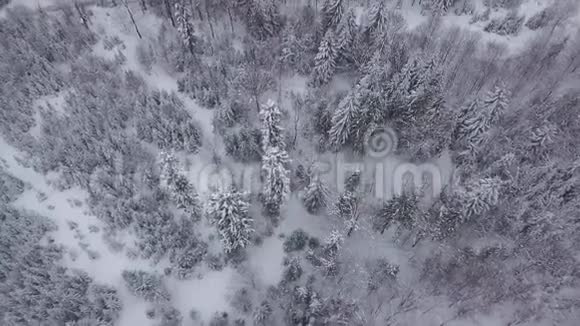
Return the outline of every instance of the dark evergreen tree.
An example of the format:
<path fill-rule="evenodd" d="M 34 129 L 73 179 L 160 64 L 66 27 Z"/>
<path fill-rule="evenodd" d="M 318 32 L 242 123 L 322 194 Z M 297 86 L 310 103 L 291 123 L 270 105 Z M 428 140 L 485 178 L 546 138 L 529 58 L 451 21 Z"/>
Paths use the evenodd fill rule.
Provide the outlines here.
<path fill-rule="evenodd" d="M 184 45 L 192 55 L 196 56 L 196 46 L 197 40 L 195 34 L 193 22 L 193 14 L 191 11 L 193 8 L 186 3 L 187 0 L 178 0 L 175 4 L 175 9 L 174 13 L 176 26 Z"/>
<path fill-rule="evenodd" d="M 312 84 L 315 86 L 321 86 L 329 82 L 335 73 L 336 66 L 336 62 L 338 55 L 336 48 L 333 32 L 328 30 L 320 44 L 315 60 L 315 64 L 312 76 Z"/>
<path fill-rule="evenodd" d="M 395 223 L 397 223 L 402 229 L 413 230 L 416 223 L 419 212 L 417 196 L 413 193 L 403 193 L 402 195 L 393 197 L 393 198 L 387 201 L 383 207 L 375 217 L 373 222 L 375 230 L 384 233 L 389 227 Z"/>
<path fill-rule="evenodd" d="M 160 276 L 143 271 L 128 271 L 127 270 L 121 273 L 126 285 L 135 295 L 144 299 L 147 301 L 159 303 L 170 301 L 170 295 L 167 289 L 166 289 Z"/>
<path fill-rule="evenodd" d="M 336 42 L 339 62 L 343 63 L 353 63 L 354 59 L 353 50 L 354 52 L 354 43 L 356 39 L 358 31 L 358 26 L 356 23 L 356 19 L 354 11 L 351 9 L 344 15 L 337 27 L 337 33 L 336 31 L 337 38 Z"/>
<path fill-rule="evenodd" d="M 321 13 L 322 17 L 322 26 L 324 31 L 330 29 L 334 29 L 338 25 L 342 18 L 344 9 L 344 5 L 343 0 L 325 0 L 322 9 Z"/>
<path fill-rule="evenodd" d="M 290 193 L 290 186 L 289 171 L 288 167 L 290 162 L 287 152 L 276 147 L 270 147 L 262 158 L 262 168 L 263 190 L 262 192 L 266 213 L 273 218 L 279 216 L 280 208 L 287 199 Z"/>
<path fill-rule="evenodd" d="M 284 130 L 281 125 L 281 117 L 282 115 L 278 106 L 273 100 L 269 100 L 266 105 L 261 106 L 260 115 L 262 135 L 261 139 L 262 145 L 262 149 L 265 153 L 269 148 L 276 147 L 281 149 L 285 148 L 284 136 L 283 132 Z"/>
<path fill-rule="evenodd" d="M 321 209 L 325 208 L 327 204 L 327 199 L 329 192 L 327 188 L 320 179 L 320 178 L 315 176 L 314 178 L 311 178 L 310 182 L 307 188 L 306 188 L 302 197 L 304 205 L 309 213 L 314 214 L 319 213 Z"/>
<path fill-rule="evenodd" d="M 367 38 L 372 39 L 376 39 L 383 35 L 386 30 L 387 24 L 388 24 L 387 9 L 385 6 L 385 2 L 378 0 L 379 1 L 374 1 L 370 10 L 367 25 L 365 26 L 364 33 Z"/>

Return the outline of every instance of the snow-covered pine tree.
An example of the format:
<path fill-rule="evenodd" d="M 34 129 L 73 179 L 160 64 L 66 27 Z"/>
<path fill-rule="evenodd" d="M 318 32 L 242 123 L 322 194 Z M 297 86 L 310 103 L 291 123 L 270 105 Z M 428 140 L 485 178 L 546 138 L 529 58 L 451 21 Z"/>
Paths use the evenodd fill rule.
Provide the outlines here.
<path fill-rule="evenodd" d="M 344 242 L 344 236 L 341 232 L 337 230 L 333 230 L 328 236 L 325 240 L 324 249 L 336 253 L 341 249 L 342 245 Z"/>
<path fill-rule="evenodd" d="M 377 38 L 381 36 L 385 32 L 388 22 L 387 13 L 387 9 L 385 6 L 385 1 L 381 0 L 375 0 L 369 12 L 368 22 L 364 30 L 364 33 L 367 38 L 373 41 Z"/>
<path fill-rule="evenodd" d="M 329 132 L 329 142 L 331 147 L 335 150 L 339 150 L 350 141 L 354 131 L 352 129 L 355 124 L 356 120 L 360 118 L 360 110 L 358 100 L 356 94 L 349 94 L 344 98 L 343 98 L 339 104 L 337 111 L 334 114 L 332 118 L 332 126 Z"/>
<path fill-rule="evenodd" d="M 265 153 L 269 148 L 276 147 L 282 149 L 286 148 L 284 141 L 283 129 L 281 126 L 281 112 L 277 104 L 272 100 L 268 100 L 267 104 L 261 106 L 260 113 L 261 124 L 262 142 L 262 148 Z"/>
<path fill-rule="evenodd" d="M 496 86 L 493 90 L 489 92 L 487 96 L 483 101 L 483 106 L 487 116 L 487 122 L 488 126 L 492 126 L 498 122 L 501 116 L 505 111 L 509 103 L 509 98 L 508 100 L 509 93 L 502 87 Z"/>
<path fill-rule="evenodd" d="M 167 188 L 172 200 L 178 208 L 185 210 L 195 221 L 201 216 L 201 207 L 197 193 L 194 187 L 179 169 L 177 160 L 172 152 L 163 151 L 160 153 L 161 175 L 161 181 L 163 186 Z"/>
<path fill-rule="evenodd" d="M 337 27 L 337 39 L 336 43 L 337 47 L 337 54 L 342 63 L 349 62 L 353 60 L 353 45 L 355 41 L 358 28 L 354 11 L 351 9 L 345 14 Z"/>
<path fill-rule="evenodd" d="M 461 111 L 458 117 L 457 126 L 454 133 L 454 137 L 458 140 L 464 142 L 467 147 L 473 150 L 478 147 L 485 139 L 484 135 L 493 125 L 497 124 L 508 105 L 509 101 L 508 99 L 509 93 L 500 87 L 495 87 L 487 96 L 483 102 L 476 100 L 472 102 Z"/>
<path fill-rule="evenodd" d="M 356 170 L 345 179 L 344 183 L 345 191 L 352 192 L 356 192 L 361 183 L 361 172 L 360 170 Z"/>
<path fill-rule="evenodd" d="M 243 126 L 239 131 L 225 136 L 224 143 L 227 155 L 231 156 L 236 160 L 243 162 L 251 162 L 260 161 L 262 153 L 260 146 L 260 142 L 261 134 L 260 130 Z"/>
<path fill-rule="evenodd" d="M 179 173 L 178 161 L 173 152 L 167 151 L 162 151 L 159 156 L 160 157 L 161 177 L 161 182 L 163 186 L 168 187 L 174 184 L 176 179 Z"/>
<path fill-rule="evenodd" d="M 327 205 L 327 199 L 329 192 L 327 188 L 318 176 L 314 176 L 310 179 L 310 183 L 306 189 L 302 197 L 304 205 L 309 213 L 316 214 Z"/>
<path fill-rule="evenodd" d="M 423 76 L 423 63 L 420 59 L 414 58 L 407 63 L 403 68 L 401 72 L 394 77 L 392 82 L 395 95 L 393 99 L 395 103 L 401 104 L 402 108 L 400 113 L 406 113 L 405 110 L 408 106 L 409 103 L 413 102 L 418 89 L 427 76 Z"/>
<path fill-rule="evenodd" d="M 130 271 L 126 270 L 121 273 L 126 285 L 135 295 L 144 299 L 147 301 L 159 303 L 162 302 L 168 302 L 170 299 L 170 295 L 163 283 L 161 277 L 144 271 Z"/>
<path fill-rule="evenodd" d="M 193 56 L 195 53 L 196 37 L 194 34 L 194 27 L 192 22 L 193 18 L 193 14 L 191 12 L 191 6 L 185 3 L 187 0 L 178 0 L 175 4 L 175 9 L 174 13 L 176 26 L 180 36 L 184 45 L 190 52 Z"/>
<path fill-rule="evenodd" d="M 478 100 L 474 100 L 460 112 L 458 119 L 457 126 L 454 133 L 454 137 L 460 142 L 464 142 L 469 148 L 477 148 L 483 140 L 483 134 L 487 131 L 488 127 L 486 116 L 482 110 L 480 102 Z"/>
<path fill-rule="evenodd" d="M 280 207 L 287 198 L 290 192 L 290 181 L 289 176 L 290 172 L 288 168 L 290 161 L 289 157 L 286 151 L 282 150 L 277 147 L 272 147 L 267 149 L 262 159 L 262 167 L 263 187 L 264 203 L 267 214 L 273 217 L 280 215 L 279 214 Z"/>
<path fill-rule="evenodd" d="M 241 248 L 245 248 L 250 243 L 252 234 L 254 233 L 253 224 L 253 219 L 248 215 L 249 204 L 244 194 L 232 189 L 230 191 L 214 193 L 210 196 L 207 206 L 207 214 L 212 224 L 216 226 L 226 254 Z"/>
<path fill-rule="evenodd" d="M 171 186 L 173 200 L 178 208 L 183 209 L 192 217 L 196 220 L 200 215 L 201 207 L 197 193 L 195 189 L 191 183 L 187 179 L 183 174 L 179 174 L 176 179 L 172 187 Z"/>
<path fill-rule="evenodd" d="M 323 4 L 322 10 L 321 15 L 322 13 L 322 25 L 323 31 L 330 29 L 334 29 L 338 25 L 342 18 L 344 7 L 343 0 L 326 0 Z"/>
<path fill-rule="evenodd" d="M 250 0 L 238 1 L 239 16 L 245 23 L 247 29 L 256 39 L 263 40 L 276 34 L 281 30 L 281 20 L 276 3 L 272 1 L 268 1 L 264 4 L 262 1 Z"/>
<path fill-rule="evenodd" d="M 554 137 L 555 138 L 558 131 L 556 127 L 552 124 L 549 123 L 540 127 L 539 127 L 532 130 L 530 140 L 530 145 L 534 152 L 539 152 L 554 141 Z"/>
<path fill-rule="evenodd" d="M 369 262 L 367 267 L 369 275 L 367 283 L 367 288 L 369 292 L 375 291 L 384 286 L 390 282 L 395 281 L 400 270 L 399 265 L 393 264 L 384 258 L 380 258 L 376 260 Z"/>
<path fill-rule="evenodd" d="M 257 325 L 261 326 L 270 325 L 268 321 L 273 311 L 271 305 L 268 301 L 264 300 L 254 311 L 253 315 L 253 319 L 256 326 Z"/>
<path fill-rule="evenodd" d="M 336 68 L 337 52 L 334 42 L 334 33 L 330 30 L 326 32 L 326 33 L 320 44 L 317 55 L 315 57 L 315 64 L 312 77 L 312 84 L 315 86 L 320 86 L 328 83 L 333 76 Z"/>
<path fill-rule="evenodd" d="M 438 14 L 445 14 L 454 4 L 456 0 L 429 0 L 429 7 L 432 11 L 433 13 Z"/>
<path fill-rule="evenodd" d="M 352 219 L 357 209 L 358 202 L 358 198 L 354 192 L 350 191 L 346 191 L 340 195 L 332 210 L 332 214 L 335 216 L 345 220 L 349 220 Z"/>
<path fill-rule="evenodd" d="M 274 0 L 270 0 L 265 3 L 263 10 L 263 16 L 265 21 L 264 28 L 268 36 L 272 36 L 276 35 L 281 31 L 282 27 L 282 21 L 279 10 L 278 6 Z"/>
<path fill-rule="evenodd" d="M 466 192 L 462 195 L 465 209 L 464 216 L 466 220 L 485 212 L 496 206 L 499 200 L 499 193 L 501 189 L 502 183 L 499 178 L 484 178 L 468 184 Z"/>
<path fill-rule="evenodd" d="M 319 257 L 318 257 L 322 270 L 324 274 L 332 276 L 337 274 L 339 266 L 338 258 L 340 250 L 344 241 L 344 236 L 341 232 L 337 230 L 333 230 L 330 234 L 325 240 L 325 242 Z"/>
<path fill-rule="evenodd" d="M 408 230 L 412 230 L 416 220 L 417 220 L 418 208 L 418 199 L 416 193 L 406 193 L 406 192 L 398 196 L 395 196 L 386 202 L 384 206 L 375 217 L 373 222 L 375 231 L 383 233 L 394 223 L 398 223 L 400 228 L 401 227 Z"/>

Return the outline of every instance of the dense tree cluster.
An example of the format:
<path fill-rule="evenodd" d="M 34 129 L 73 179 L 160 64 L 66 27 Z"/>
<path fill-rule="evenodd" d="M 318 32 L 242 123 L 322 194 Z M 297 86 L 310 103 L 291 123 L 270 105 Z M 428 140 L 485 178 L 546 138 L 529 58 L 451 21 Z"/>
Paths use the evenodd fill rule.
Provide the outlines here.
<path fill-rule="evenodd" d="M 0 321 L 6 325 L 71 324 L 76 325 L 91 324 L 114 325 L 118 319 L 122 305 L 116 289 L 96 283 L 84 272 L 68 269 L 59 265 L 63 257 L 63 248 L 52 243 L 43 245 L 39 242 L 50 232 L 55 230 L 56 226 L 47 218 L 14 209 L 9 202 L 12 198 L 0 198 L 0 219 L 2 226 L 0 230 L 0 303 Z M 15 187 L 13 194 L 19 190 Z"/>
<path fill-rule="evenodd" d="M 197 152 L 202 143 L 200 128 L 193 122 L 189 114 L 185 109 L 183 104 L 176 94 L 169 94 L 163 91 L 153 91 L 149 94 L 146 94 L 140 98 L 139 108 L 137 112 L 139 120 L 136 122 L 137 134 L 139 139 L 155 144 L 160 148 L 165 149 L 172 149 L 178 151 L 184 150 L 193 153 Z"/>
<path fill-rule="evenodd" d="M 438 317 L 457 323 L 506 307 L 505 324 L 546 323 L 562 324 L 577 320 L 578 300 L 573 296 L 580 286 L 578 225 L 580 165 L 578 160 L 580 37 L 568 31 L 578 4 L 561 0 L 527 18 L 520 14 L 521 0 L 485 0 L 476 10 L 471 1 L 438 0 L 402 1 L 333 0 L 298 2 L 275 0 L 140 0 L 111 2 L 105 13 L 122 10 L 139 35 L 138 46 L 119 36 L 99 36 L 90 5 L 65 5 L 47 9 L 7 8 L 0 22 L 0 75 L 6 78 L 0 92 L 0 136 L 23 154 L 19 162 L 41 173 L 57 172 L 53 184 L 60 190 L 79 187 L 88 194 L 86 210 L 104 222 L 107 236 L 130 234 L 129 253 L 152 262 L 151 270 L 126 270 L 121 276 L 132 295 L 156 305 L 146 313 L 157 326 L 185 325 L 184 312 L 177 309 L 158 269 L 180 280 L 192 278 L 203 262 L 217 275 L 229 263 L 237 276 L 244 277 L 252 265 L 244 262 L 247 247 L 279 233 L 284 256 L 280 283 L 268 288 L 253 276 L 232 297 L 233 312 L 217 307 L 208 325 L 352 325 L 415 324 Z M 116 289 L 93 282 L 87 273 L 62 267 L 64 250 L 49 236 L 56 226 L 47 219 L 12 207 L 28 186 L 8 173 L 0 161 L 0 325 L 116 325 L 122 305 Z M 343 190 L 333 178 L 314 168 L 313 161 L 382 163 L 393 153 L 401 163 L 445 162 L 441 193 L 429 194 L 429 184 L 382 199 L 371 198 L 368 171 L 358 171 L 348 177 Z M 214 189 L 207 199 L 198 193 L 179 162 L 206 164 L 210 159 L 215 166 L 242 167 L 260 162 L 261 190 L 248 195 L 231 189 Z M 371 137 L 393 130 L 392 149 L 381 158 L 369 145 Z M 154 88 L 155 77 L 165 74 L 177 80 L 176 93 Z M 426 17 L 409 28 L 400 8 L 421 11 Z M 446 23 L 454 13 L 471 16 L 469 30 Z M 158 15 L 155 25 L 140 29 L 138 15 Z M 212 125 L 215 136 L 205 134 L 195 117 Z M 201 205 L 216 234 L 203 229 Z M 311 225 L 277 222 L 304 217 Z M 530 42 L 518 44 L 524 27 Z"/>
<path fill-rule="evenodd" d="M 207 214 L 212 224 L 216 226 L 226 254 L 232 252 L 238 249 L 244 248 L 251 242 L 251 238 L 254 231 L 252 218 L 248 214 L 249 203 L 243 194 L 234 190 L 214 193 L 209 199 L 207 206 Z"/>
<path fill-rule="evenodd" d="M 170 300 L 170 294 L 164 286 L 163 282 L 160 276 L 143 271 L 123 271 L 122 276 L 128 289 L 132 291 L 136 296 L 141 297 L 147 301 L 152 302 L 166 302 Z"/>

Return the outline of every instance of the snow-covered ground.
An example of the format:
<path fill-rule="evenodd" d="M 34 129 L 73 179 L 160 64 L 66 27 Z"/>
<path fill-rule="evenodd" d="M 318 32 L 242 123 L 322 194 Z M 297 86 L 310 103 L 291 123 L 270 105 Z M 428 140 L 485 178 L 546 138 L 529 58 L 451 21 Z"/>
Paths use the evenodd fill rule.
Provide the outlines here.
<path fill-rule="evenodd" d="M 18 207 L 37 212 L 54 220 L 59 228 L 51 236 L 68 250 L 63 263 L 67 266 L 84 270 L 98 282 L 111 285 L 119 289 L 124 307 L 120 322 L 120 326 L 152 325 L 145 315 L 148 304 L 130 294 L 123 284 L 121 272 L 126 269 L 140 269 L 159 273 L 163 272 L 163 263 L 155 266 L 149 261 L 128 258 L 125 251 L 112 251 L 103 238 L 105 224 L 87 212 L 83 202 L 87 195 L 82 189 L 72 188 L 65 191 L 58 191 L 50 185 L 56 175 L 43 175 L 19 164 L 16 158 L 21 154 L 0 138 L 0 156 L 7 162 L 7 171 L 31 185 L 14 204 Z M 157 65 L 150 72 L 146 72 L 137 60 L 137 47 L 150 37 L 155 39 L 161 20 L 153 15 L 145 15 L 139 10 L 134 11 L 136 21 L 145 39 L 139 40 L 125 10 L 93 7 L 92 28 L 100 35 L 101 41 L 95 45 L 94 54 L 112 59 L 117 52 L 104 49 L 103 38 L 117 36 L 126 47 L 117 49 L 127 58 L 124 68 L 140 73 L 151 87 L 172 91 L 177 91 L 177 80 Z M 250 273 L 264 286 L 273 285 L 281 281 L 283 253 L 281 234 L 287 235 L 300 227 L 313 236 L 323 239 L 335 226 L 320 216 L 314 216 L 305 211 L 299 199 L 293 196 L 284 211 L 285 218 L 272 236 L 264 239 L 261 245 L 249 248 L 247 266 Z M 202 271 L 200 277 L 185 281 L 168 278 L 165 283 L 172 294 L 172 303 L 187 319 L 192 308 L 198 311 L 203 320 L 208 320 L 216 311 L 228 311 L 228 300 L 237 278 L 244 277 L 238 270 L 227 267 L 220 271 Z M 221 148 L 213 134 L 212 123 L 213 111 L 204 109 L 187 97 L 180 94 L 186 108 L 199 123 L 204 132 L 204 147 L 199 154 L 182 157 L 193 162 L 190 177 L 195 184 L 201 170 L 211 164 L 213 149 Z M 345 254 L 389 257 L 390 261 L 401 265 L 403 269 L 409 258 L 386 237 L 379 240 L 370 233 L 363 230 L 348 240 L 352 243 Z M 532 32 L 524 28 L 520 36 L 509 38 L 486 33 L 490 40 L 497 40 L 508 43 L 516 49 L 532 36 Z M 428 19 L 414 8 L 404 7 L 402 13 L 412 29 Z M 451 16 L 446 18 L 446 23 L 458 25 L 467 29 L 481 31 L 482 26 L 469 24 L 470 16 Z M 304 89 L 306 79 L 301 77 L 289 77 L 283 81 L 284 90 L 299 92 Z M 529 0 L 519 9 L 529 17 L 544 8 L 546 4 L 535 0 Z M 54 4 L 58 0 L 13 0 L 10 6 L 18 4 L 34 7 Z M 64 97 L 60 94 L 38 100 L 37 105 L 48 103 L 58 111 Z M 450 159 L 444 156 L 438 163 L 442 170 L 442 179 L 447 180 L 451 177 Z M 336 84 L 348 90 L 344 80 L 336 80 Z M 127 235 L 122 241 L 130 244 L 131 238 Z M 496 325 L 494 321 L 481 323 L 481 325 Z M 38 135 L 38 129 L 33 129 L 32 133 Z M 201 233 L 212 233 L 210 229 Z"/>
<path fill-rule="evenodd" d="M 64 246 L 66 250 L 63 263 L 65 266 L 85 271 L 97 282 L 113 286 L 119 290 L 124 307 L 121 318 L 123 326 L 138 325 L 147 325 L 148 321 L 145 315 L 146 303 L 132 296 L 125 287 L 120 273 L 126 269 L 154 270 L 149 262 L 138 259 L 128 259 L 124 252 L 113 252 L 103 239 L 103 222 L 91 215 L 86 213 L 83 202 L 86 197 L 84 190 L 75 187 L 62 191 L 57 191 L 50 183 L 54 175 L 45 176 L 27 167 L 22 166 L 17 159 L 22 154 L 0 139 L 0 154 L 6 165 L 6 170 L 30 186 L 14 203 L 15 207 L 36 212 L 51 219 L 57 224 L 58 228 L 51 236 L 55 242 Z"/>
<path fill-rule="evenodd" d="M 65 247 L 67 253 L 63 262 L 65 266 L 86 271 L 95 281 L 113 286 L 119 289 L 123 305 L 119 326 L 152 325 L 153 321 L 147 319 L 145 312 L 151 306 L 143 300 L 134 296 L 126 289 L 121 274 L 123 270 L 137 269 L 159 273 L 163 273 L 164 263 L 155 265 L 145 260 L 128 258 L 125 250 L 113 251 L 103 238 L 105 225 L 100 220 L 86 212 L 84 201 L 87 197 L 86 191 L 76 187 L 60 192 L 50 182 L 58 177 L 54 174 L 43 175 L 30 168 L 21 166 L 16 158 L 22 154 L 0 139 L 1 158 L 5 160 L 7 171 L 32 186 L 15 201 L 16 207 L 33 211 L 53 219 L 57 224 L 58 230 L 51 234 L 55 241 Z M 92 7 L 91 27 L 99 34 L 100 40 L 94 47 L 93 54 L 111 59 L 120 51 L 126 58 L 125 69 L 140 73 L 150 87 L 171 91 L 177 91 L 177 80 L 157 65 L 150 72 L 146 72 L 137 60 L 137 46 L 150 37 L 155 39 L 160 23 L 159 18 L 152 15 L 143 15 L 140 10 L 135 10 L 135 18 L 145 40 L 138 38 L 125 11 L 114 9 Z M 233 280 L 243 278 L 234 268 L 227 267 L 220 271 L 201 271 L 191 280 L 166 279 L 166 285 L 172 296 L 172 305 L 181 311 L 184 319 L 188 319 L 191 311 L 196 310 L 202 320 L 208 321 L 217 311 L 228 311 L 230 293 L 234 287 Z M 275 235 L 264 240 L 262 245 L 250 248 L 247 267 L 253 278 L 265 286 L 277 284 L 281 278 L 283 253 L 281 239 Z M 213 143 L 212 117 L 214 112 L 200 107 L 186 96 L 179 94 L 188 110 L 204 130 L 204 148 L 196 155 L 186 155 L 182 158 L 193 161 L 190 177 L 194 183 L 200 181 L 192 179 L 205 167 L 210 166 Z M 65 93 L 45 97 L 36 101 L 35 107 L 50 107 L 56 110 L 61 110 Z M 299 226 L 304 228 L 309 221 L 289 219 L 293 223 L 279 228 L 276 233 L 289 233 Z M 108 51 L 104 47 L 103 38 L 117 36 L 125 45 Z M 131 235 L 117 235 L 116 240 L 131 246 Z M 301 211 L 295 214 L 303 215 L 301 204 L 297 201 L 292 206 Z M 30 132 L 38 137 L 40 124 L 37 120 L 37 127 Z M 52 5 L 54 1 L 42 1 L 41 6 Z M 29 6 L 38 5 L 30 0 L 22 4 Z M 203 234 L 210 234 L 213 230 L 199 230 Z"/>

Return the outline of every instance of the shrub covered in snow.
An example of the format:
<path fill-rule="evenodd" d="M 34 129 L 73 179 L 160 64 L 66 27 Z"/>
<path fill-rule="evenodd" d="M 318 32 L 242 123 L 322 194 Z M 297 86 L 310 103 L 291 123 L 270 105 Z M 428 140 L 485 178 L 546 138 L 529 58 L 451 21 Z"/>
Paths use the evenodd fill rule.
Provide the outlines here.
<path fill-rule="evenodd" d="M 537 13 L 528 19 L 526 23 L 525 22 L 525 26 L 532 30 L 536 30 L 546 26 L 547 25 L 554 19 L 556 14 L 553 8 L 549 7 Z"/>
<path fill-rule="evenodd" d="M 164 285 L 161 277 L 157 275 L 143 271 L 129 271 L 125 270 L 122 274 L 123 279 L 128 289 L 132 291 L 133 294 L 146 300 L 146 301 L 160 303 L 170 301 L 170 294 Z"/>
<path fill-rule="evenodd" d="M 305 231 L 301 229 L 297 229 L 290 234 L 285 240 L 283 244 L 284 251 L 288 253 L 290 252 L 297 251 L 304 249 L 309 239 L 308 235 Z"/>
<path fill-rule="evenodd" d="M 494 19 L 484 27 L 484 31 L 501 35 L 517 35 L 521 29 L 525 20 L 525 16 L 519 16 L 515 11 L 510 13 L 503 18 L 498 18 Z"/>

